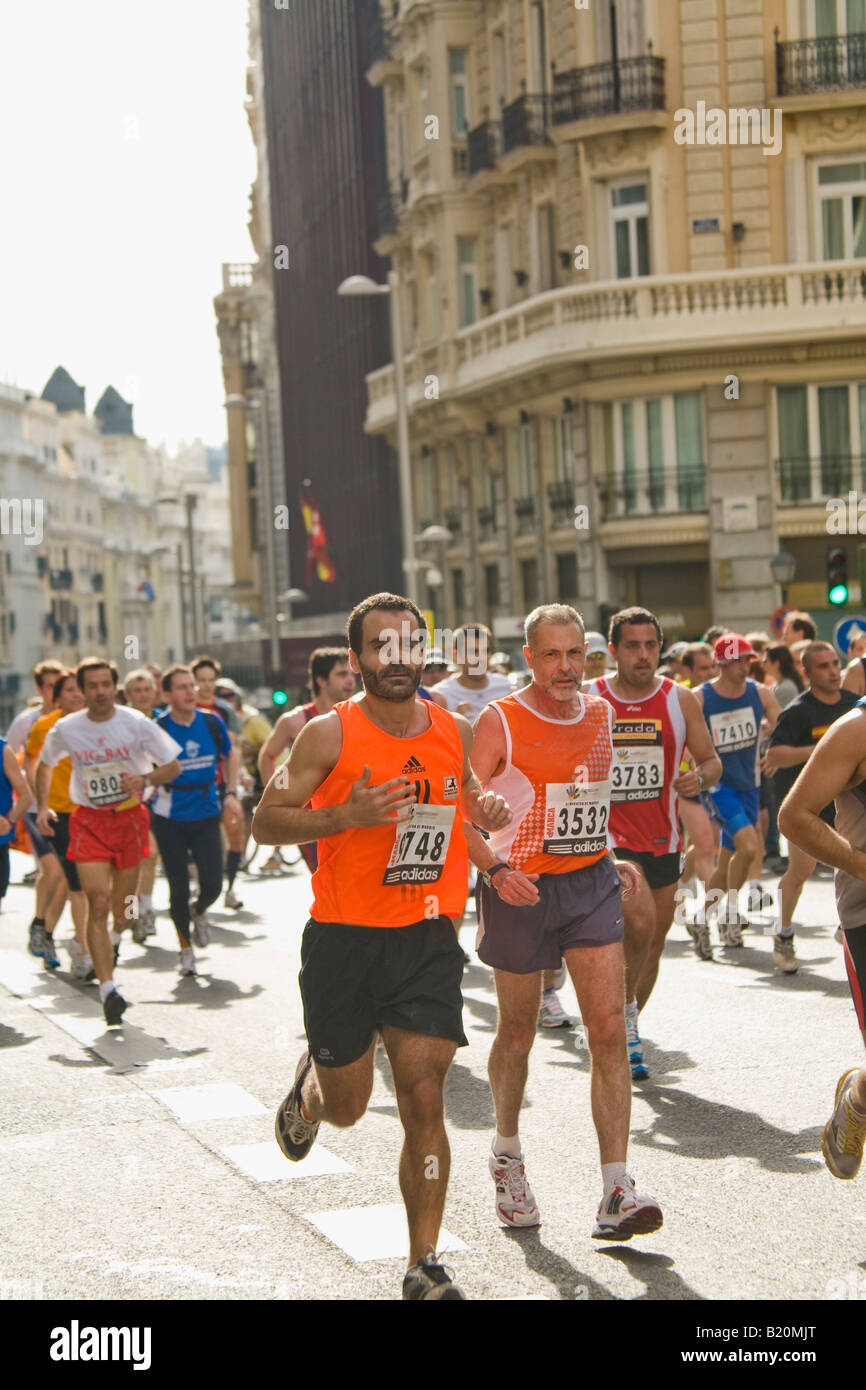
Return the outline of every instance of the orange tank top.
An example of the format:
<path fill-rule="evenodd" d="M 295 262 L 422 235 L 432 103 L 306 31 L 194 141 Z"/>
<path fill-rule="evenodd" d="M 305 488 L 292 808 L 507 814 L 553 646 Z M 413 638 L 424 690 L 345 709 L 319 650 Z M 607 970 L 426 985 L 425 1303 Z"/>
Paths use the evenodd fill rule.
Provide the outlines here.
<path fill-rule="evenodd" d="M 431 721 L 427 730 L 410 738 L 398 738 L 376 727 L 353 699 L 334 705 L 342 725 L 342 748 L 337 764 L 309 801 L 313 809 L 345 803 L 367 764 L 371 769 L 370 785 L 378 785 L 402 775 L 415 785 L 418 802 L 400 826 L 356 827 L 318 840 L 318 867 L 312 878 L 314 900 L 311 915 L 315 921 L 395 928 L 442 915 L 456 921 L 465 906 L 468 884 L 468 853 L 459 803 L 464 757 L 461 739 L 453 715 L 430 702 L 422 704 Z"/>
<path fill-rule="evenodd" d="M 569 721 L 551 719 L 536 712 L 517 693 L 491 704 L 503 723 L 506 742 L 506 768 L 490 781 L 489 788 L 503 794 L 515 815 L 508 826 L 490 836 L 490 844 L 497 857 L 528 873 L 561 874 L 590 866 L 608 853 L 607 827 L 611 789 L 610 772 L 613 754 L 611 706 L 603 698 L 581 695 L 581 713 Z"/>

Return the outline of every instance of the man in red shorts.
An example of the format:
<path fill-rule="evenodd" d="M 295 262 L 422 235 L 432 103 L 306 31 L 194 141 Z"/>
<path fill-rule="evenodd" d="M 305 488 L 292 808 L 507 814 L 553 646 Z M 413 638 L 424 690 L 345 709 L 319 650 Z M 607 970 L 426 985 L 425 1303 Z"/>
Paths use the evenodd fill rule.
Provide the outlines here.
<path fill-rule="evenodd" d="M 113 982 L 114 945 L 108 931 L 108 913 L 112 910 L 116 928 L 127 920 L 126 904 L 135 897 L 139 866 L 148 853 L 149 817 L 139 798 L 145 786 L 170 782 L 180 774 L 180 746 L 153 722 L 135 710 L 114 704 L 119 673 L 113 663 L 93 656 L 79 663 L 75 676 L 85 699 L 85 709 L 58 722 L 47 735 L 36 774 L 39 829 L 49 834 L 48 797 L 52 768 L 66 756 L 72 760 L 70 795 L 76 807 L 70 816 L 68 858 L 75 862 L 88 905 L 87 943 L 97 977 L 106 1023 L 118 1024 L 127 1005 Z"/>

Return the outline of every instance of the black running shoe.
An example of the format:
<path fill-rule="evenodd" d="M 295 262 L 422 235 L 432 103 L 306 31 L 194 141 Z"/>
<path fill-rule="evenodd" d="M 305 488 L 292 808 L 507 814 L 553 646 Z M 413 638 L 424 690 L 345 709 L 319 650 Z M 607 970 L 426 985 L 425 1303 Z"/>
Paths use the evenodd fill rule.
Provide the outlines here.
<path fill-rule="evenodd" d="M 318 1133 L 320 1122 L 308 1121 L 301 1112 L 301 1091 L 304 1080 L 313 1064 L 308 1049 L 299 1060 L 293 1087 L 279 1108 L 275 1120 L 275 1137 L 282 1152 L 290 1160 L 296 1162 L 302 1160 L 310 1150 Z"/>
<path fill-rule="evenodd" d="M 428 1247 L 428 1252 L 414 1265 L 409 1268 L 404 1277 L 402 1289 L 402 1300 L 435 1300 L 466 1301 L 466 1296 L 454 1281 L 453 1271 L 441 1263 L 432 1247 Z"/>
<path fill-rule="evenodd" d="M 109 1026 L 118 1025 L 121 1021 L 124 1012 L 128 1006 L 127 1002 L 115 988 L 108 994 L 103 1002 L 103 1008 L 106 1021 Z"/>

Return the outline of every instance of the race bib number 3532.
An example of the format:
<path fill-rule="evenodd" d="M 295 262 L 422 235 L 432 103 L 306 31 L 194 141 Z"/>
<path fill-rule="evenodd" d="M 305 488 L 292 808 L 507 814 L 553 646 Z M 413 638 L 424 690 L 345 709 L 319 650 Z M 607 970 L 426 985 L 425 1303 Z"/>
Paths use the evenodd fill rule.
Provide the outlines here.
<path fill-rule="evenodd" d="M 411 809 L 411 813 L 397 824 L 394 843 L 383 881 L 384 885 L 403 884 L 427 884 L 437 882 L 442 875 L 455 817 L 455 806 L 441 806 L 415 803 Z"/>
<path fill-rule="evenodd" d="M 608 780 L 603 782 L 589 783 L 580 782 L 546 785 L 544 824 L 543 853 L 556 855 L 588 855 L 603 852 L 607 846 L 606 834 L 612 783 Z"/>

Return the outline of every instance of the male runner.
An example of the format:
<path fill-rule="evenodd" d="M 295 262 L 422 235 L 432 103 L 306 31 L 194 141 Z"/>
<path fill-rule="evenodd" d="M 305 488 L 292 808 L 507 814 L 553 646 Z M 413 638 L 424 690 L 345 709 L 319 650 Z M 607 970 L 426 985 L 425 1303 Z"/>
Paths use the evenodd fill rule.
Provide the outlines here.
<path fill-rule="evenodd" d="M 439 681 L 431 691 L 432 700 L 441 707 L 463 715 L 474 723 L 484 708 L 492 701 L 512 693 L 508 676 L 489 672 L 488 668 L 489 654 L 493 639 L 489 628 L 480 624 L 465 624 L 454 631 L 454 663 L 457 668 L 455 673 Z"/>
<path fill-rule="evenodd" d="M 817 626 L 809 614 L 803 611 L 796 610 L 786 614 L 782 632 L 782 642 L 790 648 L 802 641 L 811 642 L 817 640 Z"/>
<path fill-rule="evenodd" d="M 616 664 L 615 673 L 589 683 L 586 693 L 604 698 L 614 708 L 612 784 L 608 837 L 620 860 L 627 859 L 639 867 L 639 890 L 623 904 L 626 975 L 626 1034 L 633 1080 L 648 1077 L 637 1020 L 655 985 L 668 931 L 673 923 L 676 891 L 682 865 L 682 847 L 678 815 L 678 795 L 696 795 L 720 778 L 721 767 L 699 705 L 692 692 L 670 678 L 656 676 L 663 639 L 658 618 L 646 609 L 630 606 L 611 617 L 609 648 Z M 680 770 L 685 748 L 696 766 L 688 770 Z"/>
<path fill-rule="evenodd" d="M 499 1020 L 488 1067 L 498 1126 L 488 1163 L 496 1188 L 495 1210 L 506 1226 L 536 1226 L 541 1218 L 526 1178 L 518 1126 L 544 971 L 565 962 L 573 980 L 592 1059 L 591 1098 L 602 1169 L 603 1193 L 593 1237 L 620 1241 L 661 1227 L 663 1217 L 655 1200 L 638 1196 L 626 1166 L 631 1094 L 624 1011 L 621 881 L 632 894 L 639 874 L 631 863 L 618 864 L 608 847 L 607 830 L 611 784 L 613 708 L 604 700 L 581 693 L 585 645 L 583 620 L 571 606 L 552 604 L 537 608 L 526 618 L 524 656 L 533 676 L 529 685 L 484 710 L 476 725 L 473 761 L 482 784 L 503 794 L 515 811 L 511 825 L 491 835 L 485 854 L 472 853 L 482 871 L 477 951 L 481 960 L 494 968 Z"/>
<path fill-rule="evenodd" d="M 706 891 L 715 869 L 716 834 L 702 794 L 692 797 L 680 792 L 679 797 L 679 814 L 686 840 L 685 857 L 680 881 L 686 890 L 695 878 Z M 717 670 L 712 646 L 705 641 L 686 644 L 680 658 L 683 676 L 682 683 L 687 689 L 693 690 L 717 674 Z M 689 771 L 692 762 L 687 758 L 680 765 L 680 771 Z"/>
<path fill-rule="evenodd" d="M 222 767 L 218 775 L 218 792 L 222 809 L 222 826 L 225 833 L 227 846 L 225 871 L 227 884 L 223 905 L 232 910 L 242 910 L 243 903 L 234 891 L 234 881 L 243 858 L 245 835 L 245 822 L 236 785 L 227 788 L 222 780 Z M 197 684 L 199 709 L 218 714 L 226 724 L 232 744 L 236 744 L 241 732 L 240 719 L 230 704 L 215 695 L 216 684 L 221 672 L 221 662 L 209 656 L 200 656 L 191 663 L 191 670 Z"/>
<path fill-rule="evenodd" d="M 310 655 L 308 670 L 308 685 L 313 694 L 312 700 L 285 713 L 278 720 L 258 756 L 258 766 L 264 784 L 269 782 L 283 753 L 291 748 L 302 728 L 313 718 L 330 712 L 338 702 L 350 698 L 356 691 L 356 675 L 350 667 L 348 649 L 337 647 L 316 648 Z M 297 846 L 312 874 L 317 867 L 316 844 L 312 843 Z M 280 858 L 277 850 L 263 868 L 263 873 L 280 866 Z"/>
<path fill-rule="evenodd" d="M 238 786 L 244 818 L 243 851 L 245 857 L 253 812 L 264 790 L 264 785 L 258 766 L 258 755 L 272 732 L 272 724 L 258 709 L 244 703 L 242 690 L 233 680 L 220 676 L 215 689 L 216 697 L 225 700 L 235 711 L 241 724 L 241 731 L 238 742 L 239 762 Z"/>
<path fill-rule="evenodd" d="M 866 699 L 861 698 L 850 712 L 838 719 L 820 740 L 779 811 L 779 826 L 792 848 L 796 844 L 807 856 L 836 868 L 836 900 L 844 936 L 845 962 L 861 1033 L 866 1043 L 866 829 Z M 837 1086 L 834 1111 L 823 1132 L 822 1151 L 831 1174 L 846 1181 L 855 1178 L 860 1168 L 866 1136 L 866 1066 L 845 1071 Z M 823 809 L 835 798 L 835 828 L 824 820 Z"/>
<path fill-rule="evenodd" d="M 748 674 L 755 652 L 741 635 L 729 632 L 717 638 L 713 650 L 720 674 L 695 690 L 723 768 L 721 779 L 708 793 L 721 821 L 722 832 L 718 866 L 710 882 L 711 893 L 726 893 L 717 919 L 721 943 L 729 947 L 742 947 L 742 923 L 738 909 L 738 894 L 748 876 L 749 867 L 761 847 L 758 828 L 760 775 L 757 750 L 763 720 L 771 732 L 781 711 L 778 701 L 767 687 L 758 685 Z M 706 911 L 696 927 L 698 951 L 705 958 L 711 958 Z"/>
<path fill-rule="evenodd" d="M 92 965 L 87 946 L 87 904 L 79 879 L 76 865 L 66 857 L 69 844 L 69 818 L 75 807 L 68 794 L 72 768 L 70 759 L 64 758 L 53 769 L 48 796 L 49 818 L 48 842 L 57 858 L 66 882 L 75 935 L 69 950 L 73 977 L 86 980 L 93 977 Z M 76 680 L 75 671 L 63 671 L 54 683 L 52 712 L 39 718 L 30 730 L 25 747 L 25 774 L 35 793 L 34 773 L 47 735 L 59 720 L 84 708 L 84 698 Z M 42 940 L 44 964 L 50 969 L 57 968 L 60 963 L 54 939 L 56 924 L 60 917 L 65 897 L 64 893 L 57 902 L 56 913 L 50 932 L 46 926 Z M 52 914 L 55 910 L 55 901 L 51 901 Z"/>
<path fill-rule="evenodd" d="M 857 626 L 850 629 L 849 642 L 846 654 L 848 664 L 845 669 L 842 688 L 853 692 L 858 696 L 862 696 L 866 691 L 866 619 L 861 619 Z"/>
<path fill-rule="evenodd" d="M 763 771 L 774 776 L 775 793 L 780 804 L 796 781 L 802 768 L 827 729 L 856 705 L 858 697 L 852 692 L 842 689 L 841 665 L 833 645 L 817 640 L 805 648 L 803 660 L 809 686 L 783 709 L 773 732 L 769 748 L 762 761 Z M 798 966 L 794 942 L 793 915 L 804 885 L 816 868 L 816 860 L 797 845 L 791 844 L 787 869 L 780 881 L 780 919 L 774 939 L 773 961 L 777 969 L 784 973 L 796 973 Z M 822 809 L 822 819 L 831 827 L 834 823 L 834 806 L 831 802 Z"/>
<path fill-rule="evenodd" d="M 97 977 L 106 1022 L 117 1025 L 128 1005 L 113 983 L 113 950 L 125 920 L 127 899 L 134 897 L 140 861 L 148 853 L 148 815 L 139 798 L 146 785 L 159 785 L 178 776 L 180 746 L 141 714 L 115 704 L 118 675 L 114 663 L 92 656 L 79 663 L 75 676 L 84 696 L 86 709 L 67 716 L 48 732 L 36 773 L 39 829 L 44 836 L 50 829 L 48 795 L 52 769 L 64 756 L 72 759 L 70 794 L 76 808 L 71 815 L 68 857 L 75 862 L 88 904 L 88 947 Z M 112 908 L 116 940 L 109 937 L 107 916 Z"/>
<path fill-rule="evenodd" d="M 32 955 L 44 958 L 46 939 L 53 932 L 62 910 L 65 897 L 62 872 L 49 840 L 39 832 L 36 822 L 36 808 L 31 804 L 24 817 L 32 852 L 36 860 L 35 913 L 29 925 L 29 950 Z M 64 669 L 63 664 L 53 658 L 36 662 L 31 674 L 42 703 L 28 706 L 13 719 L 6 733 L 6 745 L 16 757 L 20 756 L 30 732 L 37 720 L 53 710 L 53 691 L 57 679 Z"/>
<path fill-rule="evenodd" d="M 9 845 L 15 833 L 15 826 L 30 804 L 32 793 L 14 754 L 4 739 L 0 739 L 0 904 L 5 896 L 9 882 Z"/>
<path fill-rule="evenodd" d="M 153 889 L 160 855 L 152 828 L 149 832 L 149 854 L 141 863 L 137 888 L 137 914 L 130 925 L 134 942 L 141 944 L 149 937 L 156 934 L 155 910 L 153 904 Z M 150 667 L 142 667 L 127 674 L 124 681 L 124 687 L 129 707 L 138 711 L 150 719 L 154 718 L 159 698 L 156 679 Z"/>
<path fill-rule="evenodd" d="M 399 1177 L 410 1235 L 409 1266 L 402 1288 L 405 1300 L 464 1298 L 435 1254 L 449 1172 L 450 1152 L 443 1117 L 443 1085 L 457 1046 L 466 1045 L 461 1016 L 462 953 L 451 922 L 462 912 L 467 890 L 468 856 L 461 815 L 492 832 L 508 823 L 510 811 L 500 796 L 484 794 L 468 762 L 472 739 L 468 723 L 416 697 L 422 673 L 424 621 L 414 602 L 383 592 L 357 604 L 348 621 L 351 669 L 362 676 L 364 692 L 302 728 L 292 748 L 287 777 L 273 776 L 255 813 L 253 832 L 260 844 L 319 842 L 319 866 L 312 879 L 314 902 L 302 943 L 300 980 L 308 1045 L 298 1065 L 294 1084 L 276 1117 L 276 1138 L 284 1155 L 297 1162 L 308 1153 L 322 1120 L 349 1127 L 364 1115 L 372 1089 L 378 1032 L 390 1059 L 404 1138 Z M 400 664 L 394 662 L 393 630 L 408 636 L 397 642 Z"/>
<path fill-rule="evenodd" d="M 177 664 L 165 670 L 162 683 L 168 709 L 154 722 L 179 748 L 180 775 L 160 786 L 150 804 L 151 822 L 169 884 L 170 912 L 180 943 L 180 975 L 185 976 L 196 974 L 195 958 L 190 939 L 190 918 L 196 945 L 203 948 L 211 940 L 206 909 L 219 897 L 222 881 L 222 848 L 217 774 L 221 761 L 226 765 L 225 786 L 235 787 L 239 752 L 232 747 L 224 722 L 214 714 L 196 708 L 197 692 L 191 668 Z M 199 895 L 191 908 L 188 861 L 191 857 L 197 869 Z M 237 796 L 233 791 L 227 792 L 226 801 Z"/>

